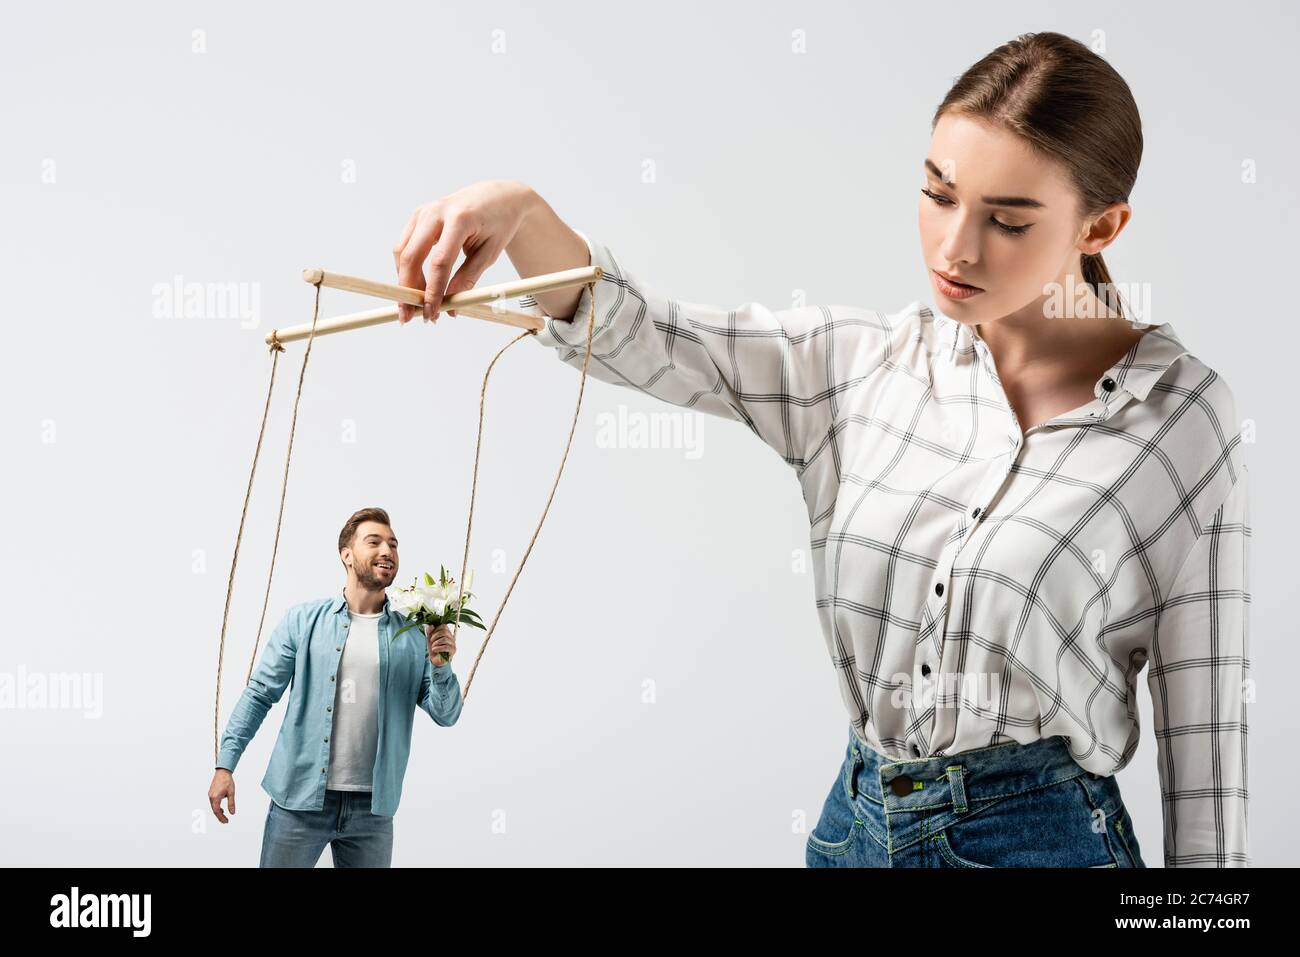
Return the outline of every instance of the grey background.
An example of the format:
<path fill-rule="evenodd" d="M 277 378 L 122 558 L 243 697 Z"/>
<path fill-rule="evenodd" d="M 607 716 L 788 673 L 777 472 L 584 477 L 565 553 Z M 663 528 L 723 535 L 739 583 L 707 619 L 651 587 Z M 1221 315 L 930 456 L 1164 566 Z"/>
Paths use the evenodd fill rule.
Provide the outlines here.
<path fill-rule="evenodd" d="M 1111 3 L 896 4 L 372 4 L 29 4 L 12 10 L 0 40 L 0 210 L 6 337 L 3 374 L 6 612 L 0 672 L 89 677 L 103 684 L 98 717 L 83 707 L 0 708 L 3 864 L 256 865 L 268 798 L 259 785 L 284 709 L 279 703 L 239 764 L 237 815 L 224 827 L 208 811 L 216 656 L 229 564 L 270 369 L 264 333 L 311 319 L 312 289 L 298 277 L 306 265 L 392 281 L 392 247 L 413 207 L 483 178 L 508 177 L 534 185 L 566 221 L 610 246 L 628 268 L 671 295 L 694 302 L 851 303 L 889 310 L 930 295 L 914 220 L 930 114 L 955 76 L 998 43 L 1037 28 L 1097 41 L 1136 93 L 1147 135 L 1133 222 L 1106 255 L 1116 279 L 1151 283 L 1154 313 L 1229 381 L 1259 440 L 1247 450 L 1253 481 L 1251 827 L 1256 865 L 1294 864 L 1293 797 L 1295 630 L 1284 610 L 1296 524 L 1291 498 L 1295 216 L 1294 3 L 1139 5 Z M 812 572 L 796 570 L 808 525 L 795 475 L 739 423 L 703 419 L 698 458 L 681 448 L 600 447 L 599 415 L 679 410 L 591 379 L 568 463 L 549 517 L 487 651 L 459 725 L 444 730 L 419 713 L 396 831 L 395 865 L 803 865 L 803 844 L 839 767 L 848 727 L 814 612 Z M 461 557 L 481 375 L 509 330 L 447 317 L 437 326 L 389 326 L 317 340 L 307 371 L 265 638 L 286 607 L 343 586 L 334 540 L 351 511 L 374 503 L 390 510 L 402 548 L 398 582 Z M 494 610 L 538 519 L 563 449 L 579 379 L 551 353 L 526 340 L 505 355 L 493 375 L 471 557 L 488 610 Z M 242 688 L 265 588 L 301 343 L 283 356 L 240 560 L 227 642 L 221 725 Z M 1143 743 L 1119 779 L 1149 867 L 1163 860 L 1155 752 L 1144 680 Z M 156 315 L 157 287 L 178 277 L 207 286 L 241 282 L 259 293 L 256 327 L 235 315 Z M 326 289 L 322 316 L 372 308 L 378 301 Z M 464 683 L 481 633 L 464 630 L 456 667 Z M 515 278 L 504 256 L 483 282 Z"/>

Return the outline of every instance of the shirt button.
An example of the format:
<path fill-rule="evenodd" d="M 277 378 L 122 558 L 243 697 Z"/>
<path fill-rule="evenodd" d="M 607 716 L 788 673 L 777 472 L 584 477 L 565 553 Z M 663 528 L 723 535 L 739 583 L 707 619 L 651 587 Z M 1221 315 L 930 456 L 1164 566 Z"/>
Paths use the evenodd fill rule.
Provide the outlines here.
<path fill-rule="evenodd" d="M 942 596 L 944 589 L 943 583 L 936 583 L 935 590 L 937 595 Z"/>
<path fill-rule="evenodd" d="M 332 711 L 332 706 L 328 706 L 327 704 L 327 711 Z"/>
<path fill-rule="evenodd" d="M 326 773 L 326 769 L 322 767 L 321 772 L 322 774 Z"/>
<path fill-rule="evenodd" d="M 1108 377 L 1101 382 L 1103 390 L 1108 392 L 1112 391 L 1117 387 L 1115 382 L 1112 378 Z"/>
<path fill-rule="evenodd" d="M 923 664 L 921 670 L 923 676 L 929 676 L 931 670 L 928 664 Z"/>
<path fill-rule="evenodd" d="M 333 682 L 335 680 L 335 676 L 331 674 L 330 679 Z"/>
<path fill-rule="evenodd" d="M 920 752 L 918 746 L 912 743 L 911 748 L 911 752 L 913 756 L 919 756 Z"/>
<path fill-rule="evenodd" d="M 897 796 L 901 797 L 906 796 L 912 792 L 912 779 L 906 775 L 902 775 L 892 781 L 890 786 L 893 793 Z"/>
<path fill-rule="evenodd" d="M 980 515 L 981 509 L 980 507 L 975 507 L 972 512 L 972 518 L 976 518 Z"/>

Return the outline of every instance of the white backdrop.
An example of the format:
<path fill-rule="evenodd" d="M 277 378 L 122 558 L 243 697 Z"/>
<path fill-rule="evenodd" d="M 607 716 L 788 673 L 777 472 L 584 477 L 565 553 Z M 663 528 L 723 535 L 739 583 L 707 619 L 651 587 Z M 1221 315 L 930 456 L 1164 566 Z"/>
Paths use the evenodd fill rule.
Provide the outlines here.
<path fill-rule="evenodd" d="M 312 316 L 306 265 L 394 281 L 391 249 L 413 207 L 482 178 L 508 177 L 532 184 L 566 221 L 609 246 L 629 269 L 672 296 L 694 302 L 852 303 L 890 311 L 930 293 L 916 235 L 916 196 L 932 111 L 954 77 L 994 46 L 1030 29 L 1054 29 L 1096 43 L 1133 88 L 1145 122 L 1146 148 L 1131 225 L 1106 255 L 1115 279 L 1151 282 L 1156 315 L 1230 382 L 1259 439 L 1250 448 L 1254 528 L 1251 826 L 1256 865 L 1294 864 L 1290 762 L 1269 760 L 1296 727 L 1283 677 L 1298 665 L 1294 629 L 1283 616 L 1292 537 L 1290 413 L 1297 135 L 1290 116 L 1297 11 L 1292 3 L 1211 4 L 1178 10 L 1115 3 L 891 4 L 375 4 L 26 4 L 0 34 L 0 96 L 7 147 L 0 152 L 0 249 L 7 309 L 3 373 L 6 611 L 0 678 L 19 691 L 0 707 L 4 801 L 0 864 L 256 865 L 268 799 L 259 786 L 285 705 L 274 708 L 237 769 L 237 815 L 224 827 L 208 811 L 217 644 L 229 564 L 270 366 L 263 335 Z M 459 725 L 445 730 L 420 713 L 395 832 L 394 864 L 803 865 L 803 844 L 838 769 L 849 730 L 814 610 L 805 508 L 793 473 L 740 424 L 690 414 L 691 439 L 661 449 L 600 442 L 601 416 L 686 412 L 590 379 L 573 448 L 551 513 L 488 649 Z M 488 323 L 448 318 L 318 339 L 308 367 L 264 642 L 285 608 L 343 586 L 335 539 L 348 514 L 370 504 L 388 508 L 401 543 L 400 583 L 440 562 L 460 566 L 481 372 L 511 332 Z M 471 560 L 488 611 L 495 608 L 542 509 L 566 437 L 579 375 L 529 340 L 510 350 L 493 373 Z M 302 343 L 281 358 L 275 404 L 243 545 L 227 644 L 221 727 L 242 688 L 261 607 Z M 1149 706 L 1143 680 L 1143 743 L 1119 779 L 1149 867 L 1161 864 L 1161 819 Z M 237 291 L 226 307 L 184 309 L 167 288 Z M 375 300 L 324 290 L 322 316 L 373 307 Z M 38 701 L 31 688 L 84 681 L 85 701 Z M 456 665 L 463 684 L 481 633 L 463 629 Z M 504 256 L 482 282 L 515 278 Z"/>

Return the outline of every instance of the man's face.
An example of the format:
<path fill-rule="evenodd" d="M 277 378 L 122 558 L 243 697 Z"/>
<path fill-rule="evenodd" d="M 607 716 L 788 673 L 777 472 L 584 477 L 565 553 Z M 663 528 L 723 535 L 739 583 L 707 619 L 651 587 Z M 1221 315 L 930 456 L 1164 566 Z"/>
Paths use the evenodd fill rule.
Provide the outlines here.
<path fill-rule="evenodd" d="M 390 527 L 379 522 L 368 521 L 362 523 L 357 529 L 350 548 L 345 548 L 343 552 L 344 561 L 351 567 L 359 583 L 369 590 L 382 590 L 394 581 L 398 568 L 398 542 Z"/>

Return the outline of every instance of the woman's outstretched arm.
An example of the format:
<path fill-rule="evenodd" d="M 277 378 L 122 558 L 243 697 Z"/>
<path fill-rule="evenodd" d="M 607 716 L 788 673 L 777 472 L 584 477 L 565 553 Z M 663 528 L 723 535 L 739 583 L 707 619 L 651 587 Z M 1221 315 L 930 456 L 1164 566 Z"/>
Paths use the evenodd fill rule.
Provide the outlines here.
<path fill-rule="evenodd" d="M 847 392 L 882 366 L 897 341 L 887 317 L 868 309 L 848 306 L 805 306 L 775 311 L 755 301 L 724 307 L 671 299 L 626 266 L 609 247 L 562 223 L 547 206 L 529 221 L 508 251 L 522 277 L 588 263 L 602 267 L 603 275 L 595 290 L 595 320 L 589 376 L 640 391 L 675 405 L 741 422 L 800 472 L 825 444 Z M 541 312 L 550 318 L 535 339 L 576 369 L 583 365 L 593 292 L 586 286 L 535 296 Z M 573 240 L 581 244 L 582 254 L 573 256 Z"/>
<path fill-rule="evenodd" d="M 513 181 L 483 181 L 416 209 L 394 249 L 400 284 L 426 290 L 425 311 L 435 316 L 444 297 L 473 287 L 484 270 L 505 250 L 522 278 L 594 264 L 605 273 L 596 286 L 596 309 L 589 376 L 638 390 L 675 405 L 740 421 L 802 473 L 811 458 L 821 455 L 846 394 L 884 365 L 900 340 L 888 317 L 866 308 L 846 306 L 804 306 L 776 311 L 753 301 L 727 307 L 685 302 L 662 294 L 618 260 L 609 248 L 570 228 L 534 190 Z M 537 295 L 536 302 L 549 320 L 535 338 L 570 365 L 582 368 L 592 293 L 584 286 Z M 452 274 L 461 251 L 466 262 Z"/>

